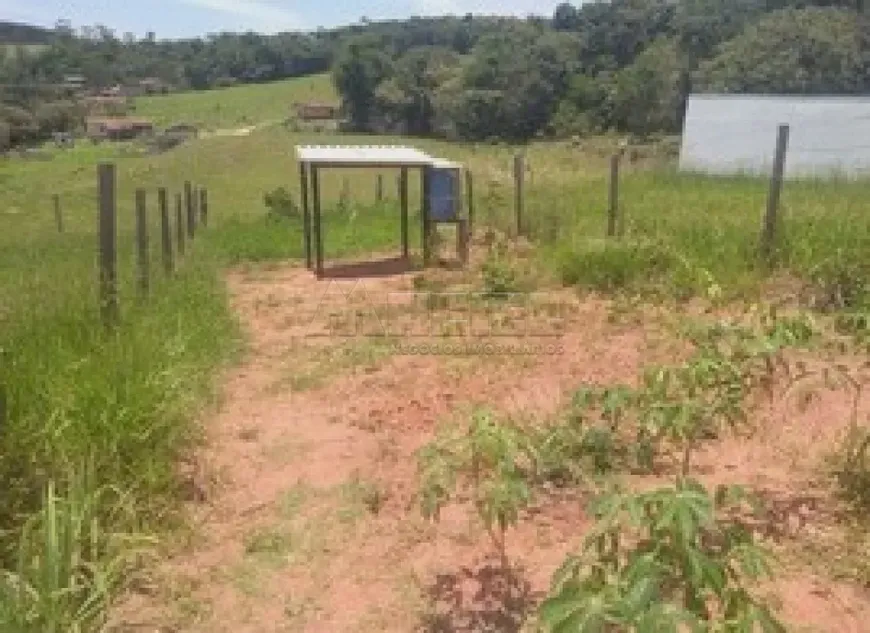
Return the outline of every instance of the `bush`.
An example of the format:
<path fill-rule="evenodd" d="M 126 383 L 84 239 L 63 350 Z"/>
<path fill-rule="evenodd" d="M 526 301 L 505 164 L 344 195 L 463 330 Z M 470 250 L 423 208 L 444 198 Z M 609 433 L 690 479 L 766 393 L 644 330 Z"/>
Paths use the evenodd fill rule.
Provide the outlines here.
<path fill-rule="evenodd" d="M 270 192 L 267 192 L 264 196 L 264 202 L 268 210 L 269 216 L 273 218 L 296 218 L 300 217 L 300 209 L 288 191 L 284 187 L 280 187 Z"/>

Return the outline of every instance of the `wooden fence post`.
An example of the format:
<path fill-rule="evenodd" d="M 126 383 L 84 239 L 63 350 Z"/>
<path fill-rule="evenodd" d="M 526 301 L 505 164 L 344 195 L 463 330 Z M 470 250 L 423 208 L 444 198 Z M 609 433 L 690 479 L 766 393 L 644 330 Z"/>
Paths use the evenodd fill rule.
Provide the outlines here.
<path fill-rule="evenodd" d="M 60 197 L 58 194 L 53 194 L 53 205 L 56 224 L 57 229 L 58 233 L 64 233 L 64 227 L 62 211 Z"/>
<path fill-rule="evenodd" d="M 138 281 L 139 292 L 146 297 L 150 290 L 149 250 L 147 216 L 147 203 L 146 190 L 137 188 L 135 196 L 136 228 Z"/>
<path fill-rule="evenodd" d="M 467 221 L 468 219 L 467 229 L 469 236 L 473 234 L 474 218 L 474 207 L 473 184 L 473 175 L 470 170 L 466 170 L 465 175 L 465 180 L 467 204 Z"/>
<path fill-rule="evenodd" d="M 162 259 L 165 272 L 167 276 L 171 275 L 174 267 L 173 262 L 173 254 L 171 228 L 168 200 L 168 194 L 166 188 L 159 188 L 158 193 L 158 200 L 161 222 L 161 231 Z"/>
<path fill-rule="evenodd" d="M 525 159 L 523 153 L 517 153 L 514 157 L 514 172 L 515 194 L 515 202 L 516 224 L 517 236 L 523 235 L 523 217 L 524 195 L 524 183 Z"/>
<path fill-rule="evenodd" d="M 189 181 L 185 181 L 184 186 L 184 200 L 187 218 L 187 235 L 191 240 L 195 237 L 196 221 L 194 210 L 194 205 L 192 183 Z"/>
<path fill-rule="evenodd" d="M 377 174 L 376 181 L 376 190 L 375 194 L 376 202 L 381 203 L 383 200 L 383 192 L 384 194 L 383 184 L 384 182 L 382 174 Z"/>
<path fill-rule="evenodd" d="M 200 221 L 203 228 L 207 228 L 208 224 L 208 192 L 205 187 L 201 187 L 199 193 L 200 217 Z"/>
<path fill-rule="evenodd" d="M 617 230 L 619 211 L 619 180 L 620 158 L 620 154 L 612 154 L 610 162 L 609 203 L 608 213 L 607 236 L 612 237 L 616 236 Z"/>
<path fill-rule="evenodd" d="M 466 219 L 461 219 L 456 223 L 457 233 L 457 249 L 460 261 L 463 266 L 467 265 L 469 258 L 469 221 Z"/>
<path fill-rule="evenodd" d="M 768 263 L 772 263 L 775 242 L 778 225 L 778 214 L 790 128 L 785 123 L 778 126 L 773 168 L 771 176 L 769 193 L 762 234 L 761 247 L 762 255 Z"/>
<path fill-rule="evenodd" d="M 0 382 L 0 436 L 4 435 L 6 431 L 8 413 L 8 398 L 5 384 Z"/>
<path fill-rule="evenodd" d="M 176 215 L 178 250 L 179 258 L 185 254 L 185 226 L 184 219 L 182 195 L 181 193 L 176 193 Z"/>
<path fill-rule="evenodd" d="M 401 224 L 400 227 L 403 259 L 408 260 L 410 256 L 409 251 L 409 208 L 408 185 L 408 167 L 402 167 L 400 172 L 399 179 L 400 220 Z"/>
<path fill-rule="evenodd" d="M 340 194 L 340 205 L 345 206 L 349 203 L 350 191 L 350 185 L 349 180 L 346 175 L 342 180 L 342 186 Z"/>
<path fill-rule="evenodd" d="M 105 327 L 111 327 L 117 323 L 119 316 L 117 285 L 116 216 L 116 174 L 115 165 L 110 163 L 103 163 L 98 166 L 99 231 L 99 280 L 101 316 Z"/>

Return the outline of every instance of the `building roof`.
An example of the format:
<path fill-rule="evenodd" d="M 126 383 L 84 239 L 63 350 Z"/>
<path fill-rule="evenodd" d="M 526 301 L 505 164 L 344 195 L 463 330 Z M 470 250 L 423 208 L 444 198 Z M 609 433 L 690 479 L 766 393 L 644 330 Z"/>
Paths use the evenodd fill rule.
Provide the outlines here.
<path fill-rule="evenodd" d="M 441 160 L 431 156 L 415 148 L 406 146 L 384 146 L 370 145 L 348 146 L 327 146 L 296 146 L 298 161 L 312 165 L 340 167 L 394 166 L 399 167 L 405 166 L 409 167 L 435 165 Z"/>

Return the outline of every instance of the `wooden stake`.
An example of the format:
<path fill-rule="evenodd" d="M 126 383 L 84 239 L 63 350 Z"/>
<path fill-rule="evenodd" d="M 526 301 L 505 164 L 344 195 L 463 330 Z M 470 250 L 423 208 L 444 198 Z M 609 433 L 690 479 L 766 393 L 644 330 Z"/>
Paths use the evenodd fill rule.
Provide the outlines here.
<path fill-rule="evenodd" d="M 769 264 L 773 263 L 773 257 L 778 225 L 778 215 L 785 165 L 786 156 L 790 129 L 788 125 L 782 124 L 778 128 L 774 159 L 773 170 L 771 176 L 769 193 L 762 234 L 761 247 L 762 256 Z"/>
<path fill-rule="evenodd" d="M 619 180 L 620 158 L 619 154 L 611 155 L 610 166 L 609 199 L 608 215 L 607 234 L 610 238 L 616 236 L 617 232 L 619 209 Z"/>
<path fill-rule="evenodd" d="M 401 232 L 402 256 L 405 260 L 409 259 L 409 210 L 408 187 L 408 168 L 402 167 L 399 178 L 399 190 L 401 221 Z"/>
<path fill-rule="evenodd" d="M 209 207 L 208 206 L 208 190 L 204 187 L 199 188 L 199 200 L 200 222 L 203 228 L 207 228 L 208 224 Z"/>
<path fill-rule="evenodd" d="M 64 226 L 61 206 L 60 197 L 58 194 L 53 194 L 53 205 L 56 224 L 57 229 L 58 233 L 64 233 Z"/>
<path fill-rule="evenodd" d="M 165 274 L 170 277 L 174 269 L 171 226 L 168 199 L 168 193 L 165 187 L 158 190 L 158 203 L 161 221 L 161 236 L 162 258 Z"/>
<path fill-rule="evenodd" d="M 187 222 L 187 235 L 191 240 L 194 238 L 196 229 L 195 220 L 193 196 L 192 184 L 189 180 L 184 183 L 184 201 L 186 210 Z"/>
<path fill-rule="evenodd" d="M 136 226 L 137 260 L 138 284 L 140 293 L 145 297 L 149 293 L 150 285 L 148 230 L 147 221 L 147 203 L 146 190 L 137 188 L 135 198 Z"/>
<path fill-rule="evenodd" d="M 100 265 L 99 280 L 101 316 L 105 327 L 111 327 L 117 324 L 119 317 L 117 286 L 116 213 L 116 176 L 115 165 L 110 163 L 103 163 L 98 166 L 99 231 L 99 261 Z"/>
<path fill-rule="evenodd" d="M 177 232 L 178 250 L 177 250 L 179 258 L 185 254 L 185 227 L 183 206 L 182 193 L 176 193 L 176 226 Z"/>
<path fill-rule="evenodd" d="M 517 236 L 523 235 L 524 188 L 525 159 L 523 153 L 517 153 L 514 158 L 515 201 L 516 225 Z"/>

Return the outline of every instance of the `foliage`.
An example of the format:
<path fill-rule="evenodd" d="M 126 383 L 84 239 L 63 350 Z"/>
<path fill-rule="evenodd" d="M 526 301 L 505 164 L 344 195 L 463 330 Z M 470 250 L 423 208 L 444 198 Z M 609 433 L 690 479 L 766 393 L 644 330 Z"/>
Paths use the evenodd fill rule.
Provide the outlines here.
<path fill-rule="evenodd" d="M 860 35 L 861 22 L 852 11 L 835 8 L 812 7 L 804 9 L 787 9 L 773 13 L 748 26 L 742 34 L 722 45 L 715 57 L 701 65 L 696 84 L 698 88 L 714 92 L 757 93 L 838 94 L 860 94 L 866 89 L 867 63 Z"/>
<path fill-rule="evenodd" d="M 148 544 L 149 540 L 135 533 L 138 524 L 132 502 L 123 492 L 111 487 L 97 487 L 91 467 L 76 469 L 62 493 L 53 481 L 49 482 L 44 493 L 41 512 L 30 519 L 21 533 L 16 571 L 0 574 L 0 620 L 3 630 L 12 633 L 61 633 L 97 630 L 104 623 L 108 605 L 123 583 L 140 548 Z M 126 534 L 116 530 L 130 530 Z"/>
<path fill-rule="evenodd" d="M 294 219 L 300 217 L 300 209 L 290 193 L 283 186 L 264 194 L 264 203 L 267 208 L 270 217 L 280 217 L 290 219 Z"/>
<path fill-rule="evenodd" d="M 475 410 L 467 428 L 442 434 L 418 453 L 421 509 L 425 517 L 438 519 L 442 507 L 452 499 L 458 488 L 470 487 L 476 509 L 502 558 L 506 562 L 505 531 L 518 521 L 520 511 L 530 503 L 531 495 L 528 479 L 531 469 L 528 436 L 519 429 L 505 422 L 498 422 L 490 411 Z"/>
<path fill-rule="evenodd" d="M 342 97 L 352 128 L 356 130 L 368 130 L 375 107 L 377 85 L 388 75 L 390 61 L 386 54 L 382 52 L 380 40 L 373 37 L 361 37 L 348 42 L 336 59 L 334 71 L 334 82 Z"/>
<path fill-rule="evenodd" d="M 641 285 L 655 279 L 670 269 L 673 264 L 673 257 L 659 244 L 625 240 L 627 241 L 598 241 L 588 244 L 587 248 L 566 250 L 560 252 L 559 265 L 562 281 L 565 285 L 576 286 L 603 291 L 616 291 Z"/>
<path fill-rule="evenodd" d="M 652 43 L 627 67 L 618 74 L 616 81 L 613 116 L 617 127 L 643 137 L 655 132 L 673 132 L 678 130 L 681 119 L 681 106 L 687 95 L 682 94 L 680 83 L 684 70 L 680 52 L 674 40 L 660 39 Z"/>
<path fill-rule="evenodd" d="M 718 488 L 713 496 L 695 480 L 682 478 L 674 486 L 643 493 L 607 495 L 594 508 L 600 521 L 585 539 L 581 555 L 569 557 L 554 577 L 551 593 L 540 609 L 541 618 L 549 633 L 581 633 L 613 630 L 674 631 L 752 631 L 757 624 L 766 633 L 786 631 L 767 607 L 752 596 L 745 583 L 770 574 L 764 551 L 754 544 L 750 529 L 728 515 L 735 505 L 747 498 L 741 488 Z"/>

